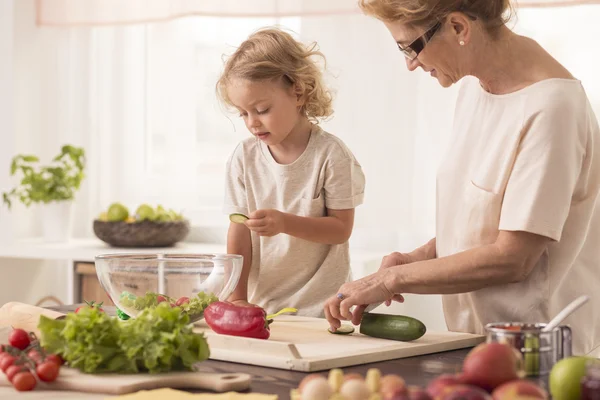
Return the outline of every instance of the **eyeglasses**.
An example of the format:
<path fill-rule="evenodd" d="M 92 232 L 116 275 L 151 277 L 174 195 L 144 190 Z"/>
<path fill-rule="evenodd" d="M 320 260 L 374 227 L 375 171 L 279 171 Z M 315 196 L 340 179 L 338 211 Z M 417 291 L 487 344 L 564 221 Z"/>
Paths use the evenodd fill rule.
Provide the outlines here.
<path fill-rule="evenodd" d="M 439 29 L 443 23 L 439 22 L 432 27 L 406 47 L 404 47 L 399 43 L 397 43 L 399 50 L 403 53 L 405 57 L 411 60 L 414 60 L 424 48 L 426 45 L 432 38 Z"/>

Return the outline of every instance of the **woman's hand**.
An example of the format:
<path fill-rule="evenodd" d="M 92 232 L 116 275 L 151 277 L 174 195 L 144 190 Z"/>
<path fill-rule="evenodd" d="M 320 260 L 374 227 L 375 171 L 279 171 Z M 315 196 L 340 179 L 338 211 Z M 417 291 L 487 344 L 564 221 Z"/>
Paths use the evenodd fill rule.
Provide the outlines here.
<path fill-rule="evenodd" d="M 249 216 L 250 219 L 245 222 L 245 224 L 251 231 L 255 232 L 260 236 L 268 236 L 266 237 L 274 236 L 283 232 L 284 230 L 284 213 L 273 209 L 262 209 L 252 212 Z"/>
<path fill-rule="evenodd" d="M 333 331 L 341 326 L 341 320 L 351 320 L 354 325 L 359 324 L 365 307 L 363 305 L 381 302 L 388 300 L 404 301 L 402 296 L 393 292 L 394 274 L 394 269 L 388 268 L 377 272 L 359 280 L 346 283 L 340 287 L 338 294 L 327 301 L 324 308 L 325 315 Z M 352 312 L 351 309 L 354 306 L 358 306 Z"/>
<path fill-rule="evenodd" d="M 380 266 L 379 271 L 392 267 L 396 266 L 409 264 L 418 261 L 416 258 L 409 253 L 394 252 L 384 257 L 383 258 Z M 386 306 L 391 306 L 391 300 L 386 300 L 385 302 Z M 404 297 L 400 296 L 401 300 L 400 302 L 404 302 Z M 363 310 L 367 307 L 366 306 L 362 306 Z"/>

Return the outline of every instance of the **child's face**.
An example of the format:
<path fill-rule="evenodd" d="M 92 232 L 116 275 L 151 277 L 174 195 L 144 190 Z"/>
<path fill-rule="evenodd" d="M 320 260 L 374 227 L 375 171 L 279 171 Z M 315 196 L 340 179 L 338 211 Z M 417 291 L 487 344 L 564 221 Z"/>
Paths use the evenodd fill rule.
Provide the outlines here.
<path fill-rule="evenodd" d="M 268 145 L 276 145 L 284 141 L 299 121 L 301 101 L 295 93 L 293 86 L 286 87 L 281 81 L 251 81 L 243 79 L 234 79 L 228 87 L 228 95 L 231 101 L 239 111 L 249 131 Z"/>

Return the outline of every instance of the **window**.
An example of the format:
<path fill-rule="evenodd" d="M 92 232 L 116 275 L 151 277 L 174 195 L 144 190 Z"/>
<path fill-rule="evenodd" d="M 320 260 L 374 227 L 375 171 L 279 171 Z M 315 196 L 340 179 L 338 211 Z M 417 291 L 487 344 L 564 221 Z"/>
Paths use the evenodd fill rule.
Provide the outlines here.
<path fill-rule="evenodd" d="M 149 25 L 146 29 L 147 38 L 146 53 L 146 114 L 144 171 L 145 179 L 153 189 L 149 195 L 174 208 L 181 209 L 195 223 L 224 225 L 228 222 L 221 214 L 224 186 L 225 163 L 238 142 L 250 135 L 237 114 L 227 112 L 216 98 L 215 84 L 223 67 L 223 55 L 229 55 L 250 34 L 260 27 L 278 25 L 296 35 L 300 32 L 300 18 L 255 18 L 251 19 L 199 17 L 189 17 L 165 23 Z"/>

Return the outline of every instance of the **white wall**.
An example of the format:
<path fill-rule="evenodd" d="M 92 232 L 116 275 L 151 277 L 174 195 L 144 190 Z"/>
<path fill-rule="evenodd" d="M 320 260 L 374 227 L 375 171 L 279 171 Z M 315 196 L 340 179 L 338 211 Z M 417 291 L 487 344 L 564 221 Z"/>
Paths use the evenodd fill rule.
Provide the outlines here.
<path fill-rule="evenodd" d="M 38 98 L 26 97 L 25 85 L 38 85 L 43 88 L 42 77 L 47 66 L 31 58 L 31 54 L 43 54 L 43 44 L 39 39 L 39 34 L 35 25 L 34 0 L 0 0 L 0 7 L 0 191 L 6 191 L 17 181 L 10 178 L 8 173 L 11 158 L 17 153 L 28 152 L 45 155 L 55 149 L 47 149 L 43 140 L 27 140 L 48 125 L 44 115 L 51 114 L 52 102 L 41 104 Z M 20 301 L 33 304 L 45 296 L 53 295 L 66 302 L 66 282 L 67 272 L 65 263 L 0 259 L 0 305 L 8 301 Z M 20 204 L 16 204 L 10 213 L 4 206 L 0 206 L 0 239 L 4 242 L 17 238 L 24 233 L 36 232 L 38 228 L 36 208 L 27 209 Z M 19 46 L 14 45 L 16 36 L 20 37 Z M 20 117 L 18 113 L 29 114 Z M 30 147 L 31 143 L 35 144 L 34 148 Z M 48 86 L 55 82 L 47 82 Z"/>
<path fill-rule="evenodd" d="M 0 1 L 0 144 L 0 190 L 9 187 L 10 180 L 8 167 L 15 147 L 14 122 L 13 87 L 13 14 L 13 0 Z M 13 236 L 13 217 L 4 207 L 0 207 L 0 241 L 7 241 L 11 240 Z"/>

